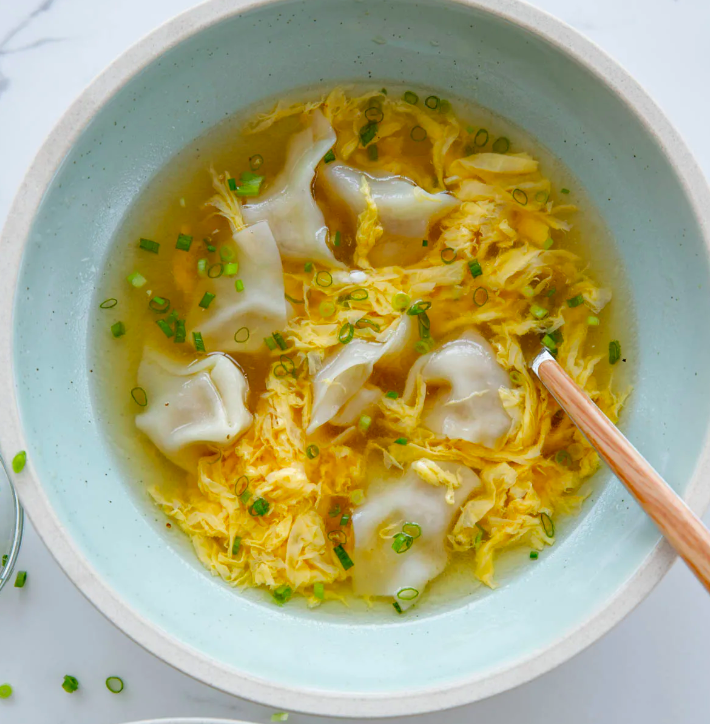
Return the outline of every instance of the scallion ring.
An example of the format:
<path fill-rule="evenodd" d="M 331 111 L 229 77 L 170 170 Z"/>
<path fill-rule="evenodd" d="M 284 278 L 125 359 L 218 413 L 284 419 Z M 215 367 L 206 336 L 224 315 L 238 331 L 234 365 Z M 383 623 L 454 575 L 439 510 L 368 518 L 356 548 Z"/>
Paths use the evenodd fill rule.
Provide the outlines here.
<path fill-rule="evenodd" d="M 535 200 L 538 204 L 543 205 L 547 203 L 549 196 L 548 192 L 540 191 L 535 194 Z"/>
<path fill-rule="evenodd" d="M 413 141 L 418 142 L 423 142 L 427 137 L 427 131 L 422 127 L 417 125 L 412 128 L 410 132 L 410 137 Z"/>
<path fill-rule="evenodd" d="M 280 355 L 280 362 L 287 370 L 287 371 L 291 373 L 295 371 L 295 364 L 291 357 L 287 355 Z"/>
<path fill-rule="evenodd" d="M 147 406 L 148 402 L 146 391 L 141 387 L 136 387 L 131 390 L 131 395 L 133 399 L 139 406 L 143 407 Z"/>
<path fill-rule="evenodd" d="M 411 105 L 416 105 L 419 99 L 417 94 L 411 91 L 405 92 L 403 97 L 405 101 Z"/>
<path fill-rule="evenodd" d="M 417 589 L 410 587 L 406 587 L 401 589 L 397 593 L 397 597 L 402 600 L 406 601 L 410 601 L 415 599 L 419 596 L 419 592 Z"/>
<path fill-rule="evenodd" d="M 483 128 L 479 129 L 474 137 L 474 145 L 480 148 L 484 146 L 488 143 L 489 138 L 489 134 L 487 130 Z"/>
<path fill-rule="evenodd" d="M 411 316 L 415 316 L 427 311 L 431 308 L 432 304 L 431 301 L 427 301 L 419 300 L 409 307 L 407 311 L 407 315 Z"/>
<path fill-rule="evenodd" d="M 212 279 L 218 278 L 223 274 L 224 268 L 223 264 L 220 262 L 215 263 L 209 266 L 207 272 L 207 276 Z"/>
<path fill-rule="evenodd" d="M 457 252 L 454 248 L 447 247 L 442 250 L 440 255 L 443 263 L 446 264 L 450 264 L 454 262 L 457 257 Z"/>
<path fill-rule="evenodd" d="M 159 296 L 154 296 L 149 302 L 149 308 L 154 311 L 161 314 L 167 312 L 170 307 L 170 300 Z"/>
<path fill-rule="evenodd" d="M 118 300 L 114 298 L 110 298 L 105 300 L 99 305 L 101 309 L 110 309 L 114 307 L 118 304 Z"/>
<path fill-rule="evenodd" d="M 250 330 L 246 327 L 241 327 L 234 335 L 234 341 L 238 343 L 246 343 L 250 336 Z"/>
<path fill-rule="evenodd" d="M 417 523 L 413 522 L 405 522 L 402 528 L 402 532 L 410 536 L 415 539 L 421 536 L 422 532 L 421 526 Z"/>
<path fill-rule="evenodd" d="M 522 385 L 524 380 L 520 372 L 516 370 L 512 370 L 509 374 L 510 379 L 512 383 L 518 385 Z"/>
<path fill-rule="evenodd" d="M 414 538 L 410 535 L 402 532 L 396 534 L 393 539 L 392 548 L 396 553 L 401 554 L 409 550 L 413 546 Z"/>
<path fill-rule="evenodd" d="M 503 154 L 507 152 L 510 148 L 510 142 L 508 138 L 504 137 L 499 137 L 493 144 L 492 148 L 495 153 L 499 153 Z"/>
<path fill-rule="evenodd" d="M 288 370 L 283 364 L 279 363 L 273 367 L 273 373 L 275 377 L 280 378 L 287 376 L 290 372 Z"/>
<path fill-rule="evenodd" d="M 373 329 L 378 332 L 380 331 L 380 326 L 370 319 L 364 317 L 360 319 L 355 323 L 356 328 L 361 329 L 368 327 Z"/>
<path fill-rule="evenodd" d="M 339 342 L 343 344 L 347 344 L 353 340 L 354 334 L 354 328 L 353 324 L 345 322 L 341 328 L 338 336 Z"/>
<path fill-rule="evenodd" d="M 513 199 L 519 204 L 523 206 L 527 205 L 528 201 L 528 197 L 526 192 L 521 189 L 517 188 L 512 192 Z"/>
<path fill-rule="evenodd" d="M 328 301 L 323 301 L 319 306 L 319 312 L 321 316 L 327 318 L 333 316 L 336 310 L 335 303 Z"/>
<path fill-rule="evenodd" d="M 438 96 L 432 95 L 425 98 L 425 106 L 432 110 L 437 110 L 439 107 L 441 102 Z"/>
<path fill-rule="evenodd" d="M 263 498 L 258 498 L 249 506 L 248 510 L 249 514 L 254 517 L 259 517 L 267 514 L 271 505 Z"/>
<path fill-rule="evenodd" d="M 368 299 L 369 295 L 368 291 L 363 288 L 359 288 L 352 291 L 348 296 L 349 299 L 355 301 L 364 301 Z"/>
<path fill-rule="evenodd" d="M 411 303 L 411 298 L 406 294 L 402 292 L 398 292 L 393 296 L 392 300 L 392 304 L 393 308 L 399 311 L 403 311 L 409 307 Z"/>
<path fill-rule="evenodd" d="M 384 114 L 381 108 L 373 105 L 368 108 L 365 112 L 365 117 L 370 121 L 376 123 L 380 123 L 384 118 Z"/>
<path fill-rule="evenodd" d="M 107 678 L 105 683 L 107 688 L 111 693 L 116 694 L 121 693 L 124 688 L 124 684 L 123 680 L 119 677 L 111 676 Z"/>
<path fill-rule="evenodd" d="M 332 275 L 327 271 L 321 270 L 316 273 L 315 278 L 316 284 L 322 287 L 328 287 L 332 285 L 333 281 Z"/>
<path fill-rule="evenodd" d="M 555 528 L 554 523 L 550 516 L 546 513 L 541 513 L 540 516 L 542 526 L 546 536 L 550 538 L 554 537 L 555 533 Z"/>
<path fill-rule="evenodd" d="M 487 289 L 483 287 L 478 287 L 473 294 L 473 298 L 474 304 L 479 307 L 484 306 L 487 302 L 489 298 L 489 294 Z"/>
<path fill-rule="evenodd" d="M 241 475 L 237 480 L 235 484 L 235 496 L 239 497 L 248 489 L 249 483 L 249 478 L 245 475 Z"/>
<path fill-rule="evenodd" d="M 328 539 L 335 545 L 343 545 L 347 540 L 347 536 L 344 531 L 338 529 L 328 532 Z"/>
<path fill-rule="evenodd" d="M 261 168 L 264 162 L 263 157 L 259 154 L 255 154 L 249 158 L 249 164 L 252 171 L 256 171 Z"/>
<path fill-rule="evenodd" d="M 555 456 L 555 462 L 561 466 L 568 467 L 571 463 L 571 456 L 567 450 L 559 450 Z"/>
<path fill-rule="evenodd" d="M 306 449 L 306 456 L 311 460 L 316 458 L 319 454 L 319 449 L 317 445 L 311 443 Z"/>

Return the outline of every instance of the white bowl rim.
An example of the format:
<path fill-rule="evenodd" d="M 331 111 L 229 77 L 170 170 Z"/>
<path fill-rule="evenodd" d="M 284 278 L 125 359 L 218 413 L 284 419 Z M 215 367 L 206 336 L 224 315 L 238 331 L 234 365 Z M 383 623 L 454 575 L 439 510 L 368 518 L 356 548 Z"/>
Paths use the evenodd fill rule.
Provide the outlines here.
<path fill-rule="evenodd" d="M 157 719 L 143 720 L 125 723 L 127 724 L 253 724 L 244 720 L 222 719 L 197 717 L 181 718 L 176 718 L 169 717 Z"/>
<path fill-rule="evenodd" d="M 639 604 L 667 572 L 676 557 L 668 544 L 660 540 L 630 579 L 604 607 L 550 645 L 497 670 L 426 689 L 376 694 L 329 692 L 277 685 L 220 664 L 167 634 L 131 608 L 96 574 L 56 517 L 29 458 L 24 473 L 14 477 L 21 500 L 41 538 L 74 584 L 109 620 L 140 645 L 179 670 L 220 690 L 280 709 L 344 717 L 386 717 L 424 713 L 461 706 L 506 691 L 551 670 L 596 641 Z M 31 165 L 12 204 L 0 240 L 11 284 L 0 285 L 0 370 L 0 407 L 3 411 L 1 450 L 7 460 L 11 452 L 26 449 L 17 403 L 12 350 L 12 313 L 23 248 L 40 202 L 59 165 L 89 122 L 114 94 L 157 57 L 189 37 L 225 19 L 280 0 L 209 0 L 171 19 L 132 46 L 103 71 L 71 105 L 45 141 Z M 521 0 L 446 0 L 450 4 L 475 8 L 521 27 L 549 43 L 588 70 L 630 108 L 658 144 L 679 179 L 710 251 L 710 191 L 700 168 L 680 136 L 645 90 L 616 62 L 592 42 L 561 21 Z M 701 485 L 710 472 L 710 434 L 705 441 L 684 498 L 693 511 L 701 515 L 710 501 L 710 485 Z"/>

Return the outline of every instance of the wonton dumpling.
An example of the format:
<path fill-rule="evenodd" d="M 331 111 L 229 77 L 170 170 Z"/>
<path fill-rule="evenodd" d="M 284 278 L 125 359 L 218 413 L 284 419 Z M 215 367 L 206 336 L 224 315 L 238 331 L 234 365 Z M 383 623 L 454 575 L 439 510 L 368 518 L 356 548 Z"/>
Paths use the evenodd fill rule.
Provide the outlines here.
<path fill-rule="evenodd" d="M 138 371 L 138 384 L 146 391 L 147 405 L 136 417 L 136 424 L 168 459 L 189 471 L 195 471 L 199 458 L 219 448 L 229 446 L 252 423 L 252 416 L 245 406 L 247 382 L 242 370 L 226 355 L 215 353 L 186 366 L 146 347 Z"/>
<path fill-rule="evenodd" d="M 408 338 L 412 325 L 411 318 L 405 315 L 401 319 L 396 328 L 383 342 L 369 341 L 355 339 L 330 358 L 318 372 L 313 380 L 314 398 L 310 422 L 306 433 L 310 434 L 336 416 L 343 406 L 361 390 L 373 371 L 374 365 L 380 361 L 387 363 L 392 361 L 394 355 L 401 353 Z"/>
<path fill-rule="evenodd" d="M 320 111 L 314 111 L 310 127 L 296 134 L 290 141 L 285 166 L 264 197 L 242 207 L 243 218 L 249 223 L 268 221 L 283 258 L 299 261 L 319 262 L 331 266 L 342 266 L 334 257 L 327 245 L 328 231 L 323 215 L 313 197 L 312 186 L 317 165 L 336 142 L 336 136 L 329 123 Z"/>
<path fill-rule="evenodd" d="M 285 327 L 287 314 L 284 293 L 283 271 L 279 251 L 268 223 L 260 222 L 232 234 L 232 239 L 226 246 L 235 251 L 239 266 L 239 277 L 244 281 L 244 290 L 240 292 L 235 291 L 235 277 L 220 276 L 201 280 L 195 295 L 196 302 L 188 317 L 187 326 L 201 332 L 207 350 L 253 352 L 263 349 L 263 339 Z M 196 304 L 206 291 L 216 296 L 206 310 Z M 235 333 L 245 326 L 249 331 L 247 342 L 235 342 Z"/>
<path fill-rule="evenodd" d="M 481 484 L 478 476 L 467 467 L 459 463 L 422 459 L 414 463 L 403 475 L 396 477 L 384 472 L 372 477 L 365 502 L 353 511 L 352 520 L 355 538 L 353 577 L 353 591 L 360 596 L 395 596 L 404 588 L 413 588 L 422 593 L 427 583 L 444 571 L 449 560 L 445 542 L 454 518 L 470 495 Z M 421 536 L 415 539 L 410 549 L 402 554 L 392 549 L 392 537 L 383 538 L 378 533 L 387 526 L 393 526 L 392 533 L 399 532 L 404 522 L 417 523 L 421 528 Z M 423 479 L 416 469 L 422 463 L 429 472 L 439 473 L 442 481 L 449 476 L 458 485 L 447 503 L 447 485 L 433 485 Z M 417 602 L 397 599 L 403 609 Z"/>
<path fill-rule="evenodd" d="M 383 396 L 382 390 L 373 385 L 366 384 L 350 399 L 330 421 L 334 425 L 344 427 L 357 424 L 361 416 L 374 410 L 378 400 Z"/>
<path fill-rule="evenodd" d="M 409 374 L 404 397 L 409 400 L 414 392 L 417 376 L 421 375 L 425 383 L 446 386 L 426 406 L 422 421 L 429 430 L 450 439 L 462 439 L 492 448 L 510 428 L 511 419 L 504 407 L 499 395 L 499 388 L 509 386 L 508 374 L 498 365 L 490 345 L 479 335 L 467 332 L 458 339 L 447 343 L 443 347 L 420 358 Z"/>
<path fill-rule="evenodd" d="M 363 175 L 367 179 L 372 197 L 377 207 L 379 220 L 385 232 L 392 235 L 421 239 L 426 238 L 430 225 L 435 221 L 459 206 L 461 202 L 446 191 L 432 195 L 406 178 L 385 173 L 367 173 L 341 163 L 326 164 L 323 170 L 323 176 L 331 190 L 344 201 L 354 214 L 358 214 L 366 208 L 365 198 L 360 188 Z"/>

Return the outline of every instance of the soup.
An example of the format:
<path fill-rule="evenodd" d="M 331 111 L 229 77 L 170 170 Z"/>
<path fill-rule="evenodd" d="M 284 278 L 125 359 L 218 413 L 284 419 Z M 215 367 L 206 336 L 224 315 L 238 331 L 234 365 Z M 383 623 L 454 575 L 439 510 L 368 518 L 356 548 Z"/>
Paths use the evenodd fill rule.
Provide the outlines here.
<path fill-rule="evenodd" d="M 454 564 L 472 580 L 494 587 L 496 562 L 505 551 L 525 551 L 529 566 L 555 541 L 555 522 L 579 510 L 585 496 L 580 487 L 600 465 L 596 454 L 532 374 L 526 363 L 542 346 L 548 348 L 614 422 L 626 397 L 613 379 L 630 341 L 619 339 L 609 286 L 623 286 L 619 264 L 593 248 L 608 250 L 593 223 L 574 229 L 576 191 L 552 182 L 525 136 L 480 110 L 465 114 L 435 94 L 392 88 L 347 93 L 341 88 L 234 120 L 199 141 L 158 178 L 124 226 L 98 294 L 97 375 L 111 416 L 128 418 L 125 438 L 152 450 L 151 466 L 143 473 L 153 500 L 189 537 L 202 564 L 232 585 L 267 588 L 278 605 L 303 595 L 311 606 L 346 596 L 391 602 L 398 614 L 419 603 Z M 590 259 L 602 268 L 603 287 L 589 270 Z"/>

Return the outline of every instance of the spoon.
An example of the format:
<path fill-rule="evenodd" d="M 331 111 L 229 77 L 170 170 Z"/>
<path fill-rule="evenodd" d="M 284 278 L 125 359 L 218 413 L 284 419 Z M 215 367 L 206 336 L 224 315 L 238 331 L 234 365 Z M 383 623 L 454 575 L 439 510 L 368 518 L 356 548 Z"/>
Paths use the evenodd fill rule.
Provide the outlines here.
<path fill-rule="evenodd" d="M 575 382 L 548 351 L 544 349 L 530 364 L 533 371 L 574 423 L 626 487 L 649 517 L 653 520 L 666 539 L 683 559 L 706 589 L 710 592 L 710 532 L 679 496 Z"/>

